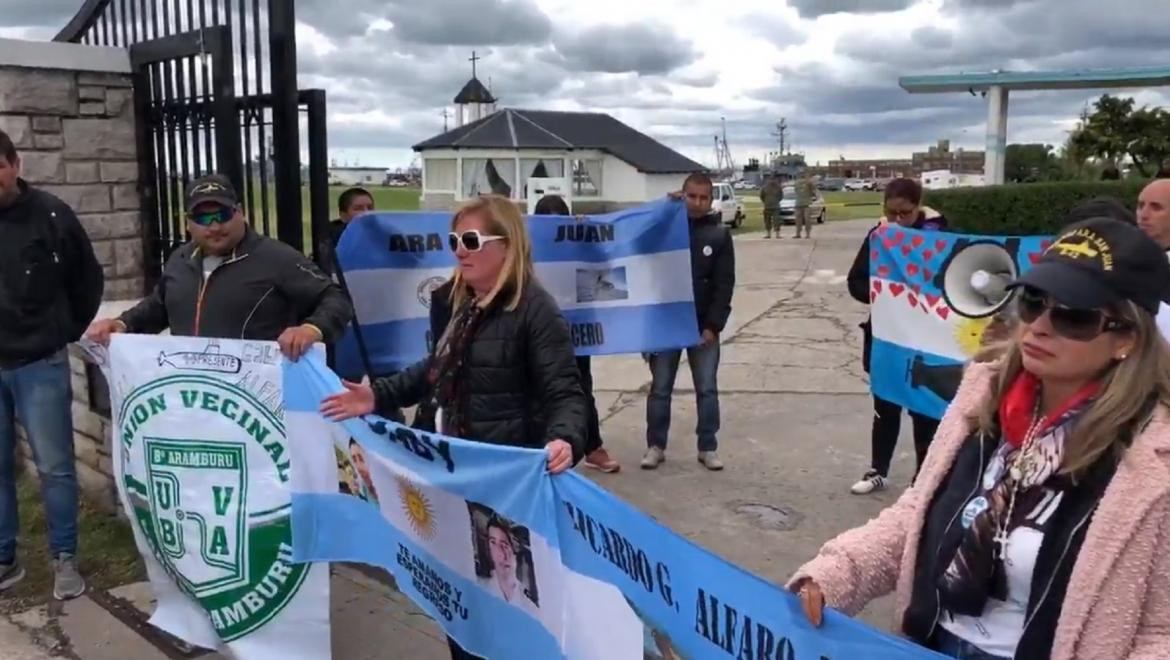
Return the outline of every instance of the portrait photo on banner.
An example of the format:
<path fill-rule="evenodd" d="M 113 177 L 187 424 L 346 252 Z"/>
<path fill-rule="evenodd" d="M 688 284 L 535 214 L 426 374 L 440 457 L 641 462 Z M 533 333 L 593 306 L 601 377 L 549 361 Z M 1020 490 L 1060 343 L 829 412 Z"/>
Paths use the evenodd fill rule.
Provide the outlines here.
<path fill-rule="evenodd" d="M 495 595 L 538 618 L 540 600 L 529 529 L 500 515 L 490 508 L 481 504 L 468 502 L 476 578 L 480 586 L 487 592 Z"/>
<path fill-rule="evenodd" d="M 334 434 L 334 447 L 337 466 L 339 493 L 353 496 L 377 506 L 379 501 L 378 492 L 371 477 L 368 461 L 364 449 L 350 436 Z"/>

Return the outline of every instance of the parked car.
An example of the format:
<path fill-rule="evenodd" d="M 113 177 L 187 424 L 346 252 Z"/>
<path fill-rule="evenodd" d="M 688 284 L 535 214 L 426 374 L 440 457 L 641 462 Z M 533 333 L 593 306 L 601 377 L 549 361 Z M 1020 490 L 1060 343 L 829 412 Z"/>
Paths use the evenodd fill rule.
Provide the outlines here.
<path fill-rule="evenodd" d="M 839 191 L 844 189 L 845 180 L 841 178 L 822 178 L 817 184 L 817 189 L 824 191 Z"/>
<path fill-rule="evenodd" d="M 869 189 L 866 181 L 859 179 L 849 179 L 844 182 L 843 185 L 844 190 L 851 191 L 860 191 Z"/>
<path fill-rule="evenodd" d="M 779 207 L 780 222 L 785 225 L 795 225 L 795 188 L 787 185 L 783 190 L 783 195 Z M 814 219 L 816 224 L 824 224 L 826 216 L 826 210 L 824 198 L 819 191 L 814 191 L 814 197 L 809 206 L 808 214 Z"/>
<path fill-rule="evenodd" d="M 742 224 L 745 216 L 743 202 L 738 199 L 731 183 L 721 182 L 714 185 L 713 192 L 712 211 L 720 215 L 720 221 L 734 228 L 739 228 Z"/>

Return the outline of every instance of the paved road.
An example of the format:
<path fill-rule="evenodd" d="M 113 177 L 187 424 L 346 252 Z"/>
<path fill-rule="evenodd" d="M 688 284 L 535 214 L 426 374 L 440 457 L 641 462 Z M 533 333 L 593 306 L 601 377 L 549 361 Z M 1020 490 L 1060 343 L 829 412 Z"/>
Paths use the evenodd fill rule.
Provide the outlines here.
<path fill-rule="evenodd" d="M 636 468 L 644 447 L 644 409 L 650 374 L 637 356 L 595 359 L 594 370 L 606 444 L 626 468 L 617 475 L 589 474 L 603 486 L 700 545 L 770 580 L 781 581 L 836 533 L 864 522 L 892 501 L 913 475 L 913 452 L 907 440 L 898 448 L 890 491 L 869 498 L 849 495 L 848 487 L 868 466 L 870 405 L 860 361 L 860 323 L 866 311 L 845 293 L 844 276 L 870 221 L 848 221 L 818 227 L 814 240 L 765 240 L 759 235 L 740 235 L 736 240 L 738 281 L 731 322 L 725 333 L 720 378 L 722 421 L 720 452 L 728 467 L 723 473 L 707 473 L 695 460 L 695 407 L 688 369 L 681 368 L 667 463 L 652 473 Z M 379 581 L 349 567 L 335 569 L 332 600 L 334 657 L 349 660 L 381 658 L 445 659 L 441 633 L 417 608 Z M 61 617 L 26 614 L 20 630 L 36 632 L 83 659 L 127 656 L 121 652 L 134 647 L 136 658 L 168 657 L 143 650 L 141 638 L 85 599 L 69 606 Z M 883 628 L 890 626 L 890 598 L 874 602 L 862 617 Z M 137 584 L 116 594 L 149 610 L 149 592 Z M 0 646 L 9 658 L 7 640 L 22 635 L 0 621 Z"/>

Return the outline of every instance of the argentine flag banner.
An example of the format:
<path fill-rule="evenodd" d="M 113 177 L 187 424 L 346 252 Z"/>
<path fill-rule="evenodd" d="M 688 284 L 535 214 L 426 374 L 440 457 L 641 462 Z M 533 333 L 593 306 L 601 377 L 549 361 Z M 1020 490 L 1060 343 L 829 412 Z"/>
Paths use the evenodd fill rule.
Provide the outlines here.
<path fill-rule="evenodd" d="M 222 650 L 229 657 L 252 660 L 320 659 L 330 657 L 328 565 L 294 562 L 290 483 L 296 454 L 290 446 L 282 385 L 281 354 L 275 342 L 264 342 L 115 334 L 108 349 L 84 340 L 79 346 L 102 370 L 109 386 L 112 417 L 111 455 L 119 500 L 130 522 L 157 604 L 149 623 L 197 647 Z"/>
<path fill-rule="evenodd" d="M 348 561 L 380 566 L 394 575 L 398 587 L 470 653 L 494 660 L 526 658 L 589 660 L 694 659 L 821 660 L 934 658 L 941 656 L 830 610 L 821 629 L 810 627 L 794 595 L 699 548 L 575 473 L 548 475 L 545 451 L 497 446 L 422 432 L 373 416 L 333 424 L 317 413 L 323 397 L 343 390 L 338 378 L 315 357 L 284 365 L 285 416 L 292 450 L 293 554 L 298 561 Z"/>
<path fill-rule="evenodd" d="M 531 216 L 527 218 L 537 279 L 556 301 L 569 324 L 577 354 L 594 355 L 648 352 L 693 346 L 699 342 L 691 276 L 690 243 L 685 207 L 681 201 L 667 199 L 631 209 L 597 216 Z M 385 375 L 409 366 L 426 355 L 430 341 L 429 310 L 432 292 L 449 279 L 457 262 L 448 245 L 451 213 L 370 213 L 354 219 L 343 233 L 336 255 L 355 309 L 355 324 L 337 345 L 337 372 L 356 380 L 364 373 L 363 346 L 373 374 Z"/>
<path fill-rule="evenodd" d="M 870 265 L 870 306 L 873 337 L 870 372 L 871 391 L 878 397 L 940 420 L 961 381 L 963 365 L 984 348 L 993 337 L 1006 328 L 1012 311 L 1011 304 L 997 305 L 1003 298 L 1002 285 L 1030 269 L 1052 242 L 1049 236 L 987 236 L 918 230 L 886 224 L 869 235 Z M 986 298 L 971 284 L 977 270 L 1000 283 L 984 290 Z"/>

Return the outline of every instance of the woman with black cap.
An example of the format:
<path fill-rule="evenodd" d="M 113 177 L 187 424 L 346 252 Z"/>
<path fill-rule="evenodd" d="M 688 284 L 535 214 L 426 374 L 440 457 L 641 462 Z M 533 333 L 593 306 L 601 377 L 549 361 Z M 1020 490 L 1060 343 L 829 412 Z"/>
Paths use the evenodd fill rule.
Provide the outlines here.
<path fill-rule="evenodd" d="M 790 582 L 812 622 L 819 625 L 824 604 L 853 615 L 874 598 L 896 591 L 896 629 L 913 640 L 952 657 L 976 659 L 1153 659 L 1170 657 L 1170 555 L 1166 550 L 1170 531 L 1170 346 L 1160 337 L 1154 320 L 1170 270 L 1163 252 L 1136 227 L 1112 219 L 1098 218 L 1068 226 L 1030 271 L 1012 284 L 1019 321 L 1012 339 L 968 367 L 961 387 L 944 417 L 919 477 L 897 502 L 873 520 L 830 541 Z"/>

